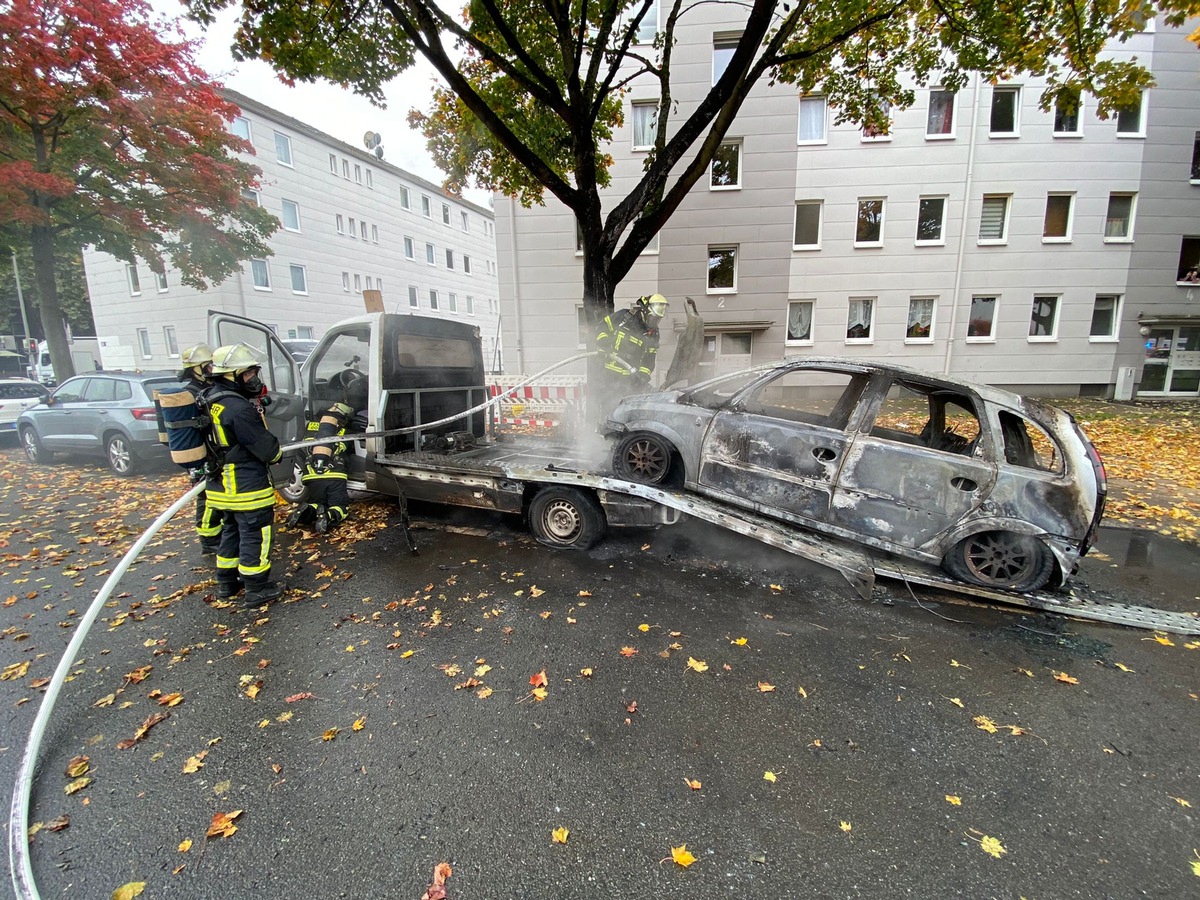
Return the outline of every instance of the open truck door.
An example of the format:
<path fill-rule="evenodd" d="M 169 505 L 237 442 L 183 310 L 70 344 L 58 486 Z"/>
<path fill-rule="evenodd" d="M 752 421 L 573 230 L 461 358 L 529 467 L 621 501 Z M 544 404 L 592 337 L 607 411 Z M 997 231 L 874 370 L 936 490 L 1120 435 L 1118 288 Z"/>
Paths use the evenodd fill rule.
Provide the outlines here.
<path fill-rule="evenodd" d="M 280 340 L 268 326 L 250 319 L 223 312 L 210 310 L 208 316 L 209 343 L 215 348 L 244 342 L 251 347 L 262 361 L 261 378 L 268 387 L 270 403 L 264 410 L 269 430 L 284 444 L 294 442 L 303 436 L 305 423 L 305 405 L 299 367 Z M 293 473 L 293 463 L 285 458 L 284 463 L 277 465 L 273 477 L 277 483 L 289 481 Z"/>

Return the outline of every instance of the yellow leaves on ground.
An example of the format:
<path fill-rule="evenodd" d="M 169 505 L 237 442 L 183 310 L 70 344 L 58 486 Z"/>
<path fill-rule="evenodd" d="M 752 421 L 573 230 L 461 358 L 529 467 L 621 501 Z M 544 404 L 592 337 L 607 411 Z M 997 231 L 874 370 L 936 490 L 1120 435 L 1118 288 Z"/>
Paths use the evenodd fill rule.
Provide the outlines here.
<path fill-rule="evenodd" d="M 1152 640 L 1164 646 L 1176 646 L 1174 642 L 1165 634 L 1157 631 L 1152 638 L 1143 638 L 1142 640 L 1147 641 Z"/>
<path fill-rule="evenodd" d="M 1031 670 L 1024 668 L 1018 668 L 1016 671 L 1030 678 L 1035 677 L 1033 672 Z"/>
<path fill-rule="evenodd" d="M 25 676 L 29 668 L 30 662 L 26 660 L 5 667 L 0 673 L 0 680 L 14 680 Z"/>
<path fill-rule="evenodd" d="M 694 779 L 690 779 L 685 777 L 684 780 L 685 784 L 692 790 L 700 790 L 702 786 L 701 781 Z"/>
<path fill-rule="evenodd" d="M 850 833 L 852 829 L 852 826 L 850 822 L 842 820 L 839 825 L 840 829 L 845 833 Z"/>
<path fill-rule="evenodd" d="M 706 662 L 698 660 L 690 656 L 689 657 L 687 663 L 687 668 L 697 672 L 702 673 L 708 670 L 708 666 Z"/>
<path fill-rule="evenodd" d="M 474 677 L 479 678 L 483 678 L 492 669 L 491 665 L 479 665 L 474 671 Z"/>
<path fill-rule="evenodd" d="M 536 598 L 540 597 L 546 593 L 546 590 L 540 589 L 534 584 L 530 589 L 530 593 L 531 597 Z"/>
<path fill-rule="evenodd" d="M 544 669 L 530 677 L 529 681 L 530 685 L 536 688 L 548 686 L 548 679 Z"/>
<path fill-rule="evenodd" d="M 585 677 L 591 677 L 593 674 L 593 669 L 590 667 L 585 667 L 580 670 L 580 676 Z"/>
<path fill-rule="evenodd" d="M 182 773 L 187 774 L 192 774 L 199 771 L 204 765 L 203 761 L 209 751 L 205 750 L 188 758 L 183 765 L 182 769 Z"/>
<path fill-rule="evenodd" d="M 1135 674 L 1136 672 L 1123 664 L 1118 662 L 1119 663 L 1114 663 L 1114 667 L 1123 672 L 1128 673 Z"/>
<path fill-rule="evenodd" d="M 134 736 L 130 739 L 125 739 L 118 742 L 116 746 L 121 750 L 129 749 L 145 738 L 149 732 L 154 726 L 168 718 L 169 713 L 154 713 L 147 717 L 143 722 L 135 731 Z"/>
<path fill-rule="evenodd" d="M 539 687 L 537 688 L 533 688 L 530 693 L 538 702 L 544 701 L 548 695 L 547 689 Z"/>
<path fill-rule="evenodd" d="M 798 695 L 805 699 L 809 698 L 808 697 L 808 693 L 804 687 L 801 686 L 797 688 Z"/>
<path fill-rule="evenodd" d="M 322 738 L 323 741 L 331 741 L 335 739 L 340 732 L 340 728 L 336 727 L 333 727 L 328 729 L 323 733 Z"/>
<path fill-rule="evenodd" d="M 637 649 L 632 647 L 625 646 L 621 648 L 620 653 L 621 657 L 630 658 L 637 654 Z"/>
<path fill-rule="evenodd" d="M 1200 877 L 1200 851 L 1194 849 L 1193 852 L 1195 858 L 1190 861 L 1192 872 L 1196 877 Z"/>
<path fill-rule="evenodd" d="M 769 770 L 764 772 L 763 779 L 774 784 L 777 780 L 777 776 L 775 772 Z"/>
<path fill-rule="evenodd" d="M 362 716 L 354 721 L 352 725 L 352 730 L 356 732 L 363 730 L 365 728 L 366 716 Z"/>
<path fill-rule="evenodd" d="M 776 689 L 775 685 L 771 684 L 767 682 L 760 681 L 758 684 L 758 690 L 763 693 L 774 692 Z"/>
<path fill-rule="evenodd" d="M 159 696 L 157 701 L 159 705 L 174 707 L 183 702 L 183 694 L 176 692 Z"/>
<path fill-rule="evenodd" d="M 740 637 L 736 639 L 731 639 L 730 644 L 737 646 L 746 646 L 749 640 L 745 637 Z"/>
<path fill-rule="evenodd" d="M 957 697 L 947 698 L 950 702 L 960 708 L 965 708 L 965 706 L 961 699 Z"/>
<path fill-rule="evenodd" d="M 998 859 L 1007 853 L 1007 851 L 998 839 L 990 836 L 984 835 L 979 842 L 982 850 L 986 853 Z"/>
<path fill-rule="evenodd" d="M 92 778 L 84 776 L 75 779 L 66 785 L 64 789 L 65 794 L 72 795 L 85 788 L 92 782 Z"/>
<path fill-rule="evenodd" d="M 132 900 L 142 894 L 146 886 L 146 882 L 129 882 L 114 890 L 112 896 L 112 900 Z"/>
<path fill-rule="evenodd" d="M 648 623 L 642 623 L 638 625 L 638 631 L 645 633 L 650 631 L 651 627 Z"/>
<path fill-rule="evenodd" d="M 1168 795 L 1170 799 L 1174 800 L 1179 806 L 1186 808 L 1191 808 L 1192 804 L 1185 799 L 1176 796 Z"/>
<path fill-rule="evenodd" d="M 680 866 L 685 868 L 696 862 L 696 857 L 686 849 L 686 844 L 683 844 L 678 847 L 671 847 L 671 859 Z"/>
<path fill-rule="evenodd" d="M 1079 680 L 1065 672 L 1058 672 L 1054 674 L 1054 680 L 1063 683 L 1071 685 L 1075 685 L 1079 684 Z"/>
<path fill-rule="evenodd" d="M 69 762 L 64 773 L 71 778 L 77 778 L 84 775 L 89 771 L 90 765 L 90 758 L 85 755 L 80 755 L 72 758 Z"/>
<path fill-rule="evenodd" d="M 177 848 L 178 852 L 183 853 L 188 852 L 191 848 L 192 844 L 192 840 L 190 838 L 180 842 Z"/>
<path fill-rule="evenodd" d="M 945 800 L 949 803 L 954 806 L 961 806 L 962 802 L 961 798 L 955 795 L 950 795 L 945 795 Z"/>
<path fill-rule="evenodd" d="M 493 689 L 488 686 L 484 686 L 479 688 L 479 690 L 475 692 L 478 699 L 486 699 L 493 694 Z"/>
<path fill-rule="evenodd" d="M 227 813 L 217 813 L 213 815 L 210 825 L 206 833 L 206 837 L 228 837 L 237 831 L 237 826 L 232 823 L 242 814 L 242 810 L 238 809 Z"/>
<path fill-rule="evenodd" d="M 988 717 L 980 715 L 972 718 L 977 727 L 990 734 L 994 734 L 998 732 L 996 724 Z"/>
<path fill-rule="evenodd" d="M 136 684 L 140 683 L 146 679 L 153 667 L 150 665 L 145 665 L 128 673 L 124 676 L 128 683 Z"/>
<path fill-rule="evenodd" d="M 553 843 L 566 844 L 569 833 L 569 830 L 565 827 L 558 827 L 553 830 L 551 834 Z"/>

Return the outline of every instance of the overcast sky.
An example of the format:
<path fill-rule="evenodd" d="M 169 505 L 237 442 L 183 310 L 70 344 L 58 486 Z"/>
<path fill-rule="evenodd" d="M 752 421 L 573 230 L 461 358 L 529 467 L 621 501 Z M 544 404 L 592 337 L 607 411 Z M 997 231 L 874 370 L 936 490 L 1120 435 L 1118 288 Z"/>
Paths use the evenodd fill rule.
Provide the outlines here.
<path fill-rule="evenodd" d="M 413 107 L 427 108 L 434 81 L 433 69 L 422 61 L 386 86 L 387 108 L 382 110 L 349 91 L 327 83 L 301 84 L 291 88 L 283 84 L 267 64 L 259 61 L 236 62 L 229 53 L 237 16 L 234 9 L 224 11 L 213 26 L 203 31 L 195 23 L 183 22 L 187 35 L 202 42 L 197 54 L 197 62 L 215 79 L 227 86 L 354 146 L 363 146 L 363 135 L 370 130 L 382 135 L 386 161 L 440 185 L 445 177 L 434 165 L 421 135 L 410 129 L 406 121 L 408 110 Z M 172 18 L 182 18 L 182 7 L 177 0 L 150 0 L 153 10 Z M 468 190 L 465 198 L 488 207 L 489 195 L 486 191 Z"/>

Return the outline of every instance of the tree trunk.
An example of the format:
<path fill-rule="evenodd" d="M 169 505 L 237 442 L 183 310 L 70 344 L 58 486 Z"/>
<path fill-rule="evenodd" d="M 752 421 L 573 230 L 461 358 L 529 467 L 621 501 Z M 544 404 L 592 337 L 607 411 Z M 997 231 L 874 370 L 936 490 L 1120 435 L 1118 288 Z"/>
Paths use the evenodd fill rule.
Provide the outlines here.
<path fill-rule="evenodd" d="M 40 315 L 57 383 L 61 383 L 66 379 L 76 374 L 68 345 L 58 298 L 55 274 L 55 236 L 52 227 L 43 225 L 34 225 L 31 230 L 31 241 L 35 279 L 37 283 Z"/>
<path fill-rule="evenodd" d="M 611 260 L 601 250 L 587 247 L 585 238 L 583 279 L 584 285 L 583 298 L 585 318 L 590 324 L 592 331 L 589 342 L 589 349 L 596 350 L 595 338 L 602 320 L 613 311 L 615 286 L 611 282 L 609 264 Z M 604 358 L 596 354 L 587 360 L 587 407 L 585 413 L 588 420 L 593 420 L 596 427 L 600 425 L 597 412 L 606 406 L 596 392 L 603 389 L 605 382 L 603 375 Z"/>

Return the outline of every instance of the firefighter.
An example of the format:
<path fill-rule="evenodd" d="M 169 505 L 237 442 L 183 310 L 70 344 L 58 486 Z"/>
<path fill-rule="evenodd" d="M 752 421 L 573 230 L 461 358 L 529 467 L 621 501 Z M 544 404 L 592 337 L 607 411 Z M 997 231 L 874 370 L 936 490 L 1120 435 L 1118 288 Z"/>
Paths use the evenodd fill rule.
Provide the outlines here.
<path fill-rule="evenodd" d="M 280 596 L 284 588 L 270 579 L 275 497 L 268 466 L 281 458 L 280 441 L 268 431 L 258 400 L 265 393 L 258 360 L 250 346 L 241 343 L 217 348 L 213 353 L 213 385 L 206 396 L 212 421 L 210 433 L 211 449 L 219 464 L 210 467 L 206 490 L 208 507 L 224 512 L 216 561 L 218 592 L 222 598 L 233 598 L 244 587 L 243 607 L 256 607 Z"/>
<path fill-rule="evenodd" d="M 347 517 L 349 500 L 347 486 L 348 458 L 352 445 L 340 441 L 314 447 L 308 455 L 302 481 L 307 489 L 306 501 L 288 518 L 288 526 L 314 526 L 317 533 L 324 534 Z M 342 388 L 343 399 L 324 410 L 317 420 L 308 424 L 309 437 L 317 440 L 344 435 L 349 427 L 352 432 L 365 430 L 361 412 L 367 405 L 367 377 L 357 370 L 345 370 L 337 376 Z"/>
<path fill-rule="evenodd" d="M 602 407 L 601 423 L 622 397 L 648 386 L 655 367 L 660 338 L 658 324 L 666 313 L 668 302 L 664 295 L 657 294 L 642 296 L 632 303 L 630 309 L 616 311 L 603 319 L 596 337 L 597 347 L 605 353 L 603 369 L 604 379 L 598 400 Z"/>
<path fill-rule="evenodd" d="M 186 391 L 191 394 L 194 403 L 201 399 L 212 384 L 212 368 L 213 350 L 207 343 L 200 343 L 182 350 L 181 357 L 183 368 L 178 378 Z M 207 508 L 205 493 L 201 492 L 196 499 L 195 519 L 202 555 L 214 555 L 218 550 L 222 514 L 218 511 Z M 194 485 L 205 478 L 204 461 L 180 463 L 187 473 L 190 484 Z"/>

